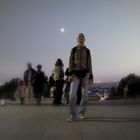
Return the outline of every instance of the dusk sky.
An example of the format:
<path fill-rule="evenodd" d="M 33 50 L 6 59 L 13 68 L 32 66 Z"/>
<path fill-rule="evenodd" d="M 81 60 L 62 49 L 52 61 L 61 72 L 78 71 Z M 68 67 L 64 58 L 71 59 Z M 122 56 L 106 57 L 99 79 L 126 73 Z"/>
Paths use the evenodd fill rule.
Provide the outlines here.
<path fill-rule="evenodd" d="M 97 81 L 117 81 L 130 73 L 140 74 L 140 0 L 0 0 L 0 83 L 2 83 L 13 78 L 18 77 L 22 78 L 22 76 L 26 68 L 26 62 L 32 62 L 34 69 L 38 63 L 43 65 L 43 70 L 47 76 L 51 74 L 55 62 L 57 58 L 61 58 L 63 60 L 65 68 L 68 67 L 69 56 L 71 48 L 75 46 L 77 33 L 82 32 L 86 35 L 86 45 L 91 51 L 92 58 L 94 79 Z M 59 31 L 64 27 L 64 32 Z"/>

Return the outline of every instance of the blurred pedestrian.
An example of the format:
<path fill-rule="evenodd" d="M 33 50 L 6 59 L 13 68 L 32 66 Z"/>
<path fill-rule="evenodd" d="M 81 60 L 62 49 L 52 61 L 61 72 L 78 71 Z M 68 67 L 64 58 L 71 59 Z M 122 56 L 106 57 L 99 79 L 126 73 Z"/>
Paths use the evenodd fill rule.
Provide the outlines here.
<path fill-rule="evenodd" d="M 36 72 L 32 67 L 32 64 L 31 63 L 27 63 L 27 69 L 24 73 L 24 81 L 26 88 L 26 97 L 27 101 L 25 102 L 30 103 L 34 102 L 33 101 L 34 94 L 33 93 L 33 88 L 31 83 L 32 79 Z"/>
<path fill-rule="evenodd" d="M 54 71 L 53 69 L 55 84 L 56 88 L 56 92 L 54 96 L 54 100 L 53 103 L 54 105 L 58 105 L 62 104 L 61 99 L 62 99 L 62 95 L 64 82 L 64 76 L 63 63 L 61 59 L 60 58 L 58 59 L 57 60 L 55 64 Z"/>
<path fill-rule="evenodd" d="M 15 97 L 20 99 L 20 104 L 23 105 L 25 104 L 26 91 L 26 87 L 23 80 L 22 80 L 20 81 L 19 81 L 15 95 Z"/>
<path fill-rule="evenodd" d="M 45 82 L 45 75 L 43 71 L 40 69 L 42 69 L 42 65 L 38 64 L 40 65 L 37 65 L 37 71 L 32 80 L 33 89 L 35 94 L 36 99 L 37 103 L 36 101 L 37 105 L 41 105 L 41 100 L 43 92 L 43 86 Z"/>

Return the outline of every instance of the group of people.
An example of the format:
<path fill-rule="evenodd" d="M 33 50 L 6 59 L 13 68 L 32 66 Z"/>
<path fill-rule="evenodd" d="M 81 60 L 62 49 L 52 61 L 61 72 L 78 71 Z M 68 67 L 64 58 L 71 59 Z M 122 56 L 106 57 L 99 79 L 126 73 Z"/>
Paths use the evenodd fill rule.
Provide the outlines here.
<path fill-rule="evenodd" d="M 61 59 L 57 59 L 54 69 L 51 76 L 50 77 L 48 81 L 48 78 L 41 69 L 43 67 L 39 64 L 38 66 L 37 64 L 37 71 L 32 68 L 32 64 L 30 63 L 27 64 L 27 69 L 24 74 L 24 81 L 22 80 L 19 81 L 15 97 L 19 97 L 21 105 L 25 104 L 25 100 L 26 98 L 26 103 L 31 103 L 33 102 L 33 98 L 36 98 L 36 103 L 37 105 L 41 105 L 41 101 L 42 97 L 50 97 L 54 98 L 53 104 L 55 105 L 59 105 L 62 104 L 62 98 L 63 94 L 65 99 L 66 99 L 66 104 L 69 104 L 69 99 L 70 85 L 70 81 L 68 80 L 69 74 L 68 69 L 67 67 L 66 72 L 64 72 L 63 67 L 63 63 Z M 79 105 L 81 100 L 81 87 L 80 84 L 77 93 L 77 105 Z M 64 77 L 64 76 L 66 76 L 65 80 Z"/>
<path fill-rule="evenodd" d="M 33 103 L 33 99 L 36 98 L 36 103 L 37 105 L 41 105 L 41 100 L 44 93 L 45 87 L 46 89 L 47 87 L 47 94 L 49 94 L 49 89 L 50 91 L 51 87 L 55 87 L 56 91 L 53 96 L 54 98 L 53 104 L 56 105 L 57 105 L 61 104 L 61 100 L 62 96 L 64 81 L 64 75 L 63 64 L 61 59 L 57 59 L 56 63 L 55 64 L 55 69 L 54 67 L 53 73 L 50 78 L 48 84 L 48 79 L 44 72 L 42 70 L 42 65 L 38 64 L 36 70 L 32 68 L 32 64 L 30 63 L 27 64 L 27 69 L 24 73 L 23 80 L 20 80 L 18 84 L 17 90 L 15 96 L 20 98 L 21 103 L 22 105 L 25 104 L 25 100 L 26 98 L 26 103 Z M 48 86 L 46 87 L 46 83 Z M 49 85 L 50 82 L 50 87 Z M 45 95 L 48 96 L 50 95 Z M 58 93 L 60 94 L 57 94 Z"/>
<path fill-rule="evenodd" d="M 21 104 L 24 104 L 25 102 L 25 96 L 26 98 L 26 102 L 31 103 L 33 102 L 33 98 L 36 97 L 38 106 L 40 103 L 41 105 L 41 99 L 43 91 L 43 87 L 45 82 L 45 75 L 43 71 L 42 70 L 41 71 L 42 67 L 39 63 L 39 65 L 37 65 L 37 70 L 35 70 L 32 68 L 32 64 L 30 63 L 27 64 L 27 69 L 24 73 L 23 80 L 19 81 L 16 93 L 16 97 L 19 97 L 21 101 Z"/>
<path fill-rule="evenodd" d="M 78 94 L 78 96 L 82 95 L 82 97 L 78 97 L 78 99 L 80 98 L 80 105 L 78 114 L 79 114 L 80 119 L 84 119 L 87 106 L 88 92 L 88 87 L 90 83 L 93 83 L 92 64 L 90 51 L 85 45 L 85 37 L 83 33 L 79 33 L 76 39 L 77 39 L 77 44 L 76 46 L 72 48 L 69 59 L 69 66 L 66 71 L 65 73 L 64 71 L 63 64 L 62 60 L 59 57 L 56 62 L 51 76 L 49 80 L 50 82 L 50 86 L 52 86 L 53 87 L 55 92 L 53 97 L 54 97 L 53 103 L 54 105 L 58 105 L 62 104 L 61 100 L 63 91 L 65 92 L 64 96 L 65 96 L 67 103 L 69 103 L 69 116 L 67 120 L 67 121 L 71 122 L 76 120 L 77 116 L 77 111 L 76 106 L 77 100 L 77 93 L 79 90 L 82 94 Z M 25 100 L 25 92 L 27 98 L 31 103 L 34 96 L 35 97 L 38 105 L 40 105 L 43 91 L 43 87 L 46 79 L 45 80 L 45 75 L 40 64 L 38 65 L 37 66 L 37 70 L 33 70 L 31 63 L 27 63 L 27 69 L 24 73 L 24 80 L 19 82 L 20 83 L 17 89 L 17 94 L 19 95 L 20 93 L 21 104 L 24 104 Z M 64 81 L 64 79 L 65 74 L 66 75 L 66 79 Z"/>

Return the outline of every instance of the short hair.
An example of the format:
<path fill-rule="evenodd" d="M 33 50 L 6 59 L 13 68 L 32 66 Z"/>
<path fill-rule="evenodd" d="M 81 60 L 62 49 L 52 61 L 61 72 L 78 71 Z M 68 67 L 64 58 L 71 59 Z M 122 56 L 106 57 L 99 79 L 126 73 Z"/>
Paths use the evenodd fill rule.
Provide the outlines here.
<path fill-rule="evenodd" d="M 42 67 L 41 63 L 40 65 L 39 63 L 37 66 L 38 69 L 41 69 Z"/>

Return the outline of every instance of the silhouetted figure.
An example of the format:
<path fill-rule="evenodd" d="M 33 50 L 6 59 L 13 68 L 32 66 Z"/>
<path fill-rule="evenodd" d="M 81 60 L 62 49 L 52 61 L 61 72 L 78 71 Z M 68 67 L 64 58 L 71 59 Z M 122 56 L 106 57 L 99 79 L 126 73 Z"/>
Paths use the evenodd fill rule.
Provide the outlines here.
<path fill-rule="evenodd" d="M 49 85 L 48 78 L 49 77 L 45 76 L 45 81 L 43 87 L 43 96 L 44 98 L 49 97 L 50 97 L 49 89 Z"/>
<path fill-rule="evenodd" d="M 21 106 L 22 105 L 26 104 L 25 103 L 26 92 L 26 88 L 24 83 L 25 82 L 21 80 L 20 82 L 19 80 L 19 84 L 16 91 L 15 96 L 15 97 L 20 99 Z"/>
<path fill-rule="evenodd" d="M 45 75 L 43 71 L 41 71 L 42 67 L 41 65 L 37 65 L 37 71 L 33 78 L 32 82 L 33 86 L 33 91 L 34 89 L 35 96 L 37 100 L 37 105 L 40 105 L 41 104 L 41 100 L 43 91 L 43 86 L 45 82 Z"/>
<path fill-rule="evenodd" d="M 64 76 L 63 63 L 61 59 L 57 59 L 57 62 L 56 60 L 54 71 L 53 69 L 55 83 L 56 87 L 56 92 L 54 96 L 54 99 L 53 104 L 56 105 L 60 105 L 61 103 L 63 88 L 64 82 L 64 78 L 63 80 Z"/>
<path fill-rule="evenodd" d="M 31 83 L 32 79 L 36 72 L 32 67 L 32 64 L 31 63 L 27 63 L 27 69 L 24 73 L 24 77 L 23 77 L 26 88 L 26 98 L 28 103 L 34 102 L 33 101 L 33 97 L 34 97 L 32 84 Z"/>

